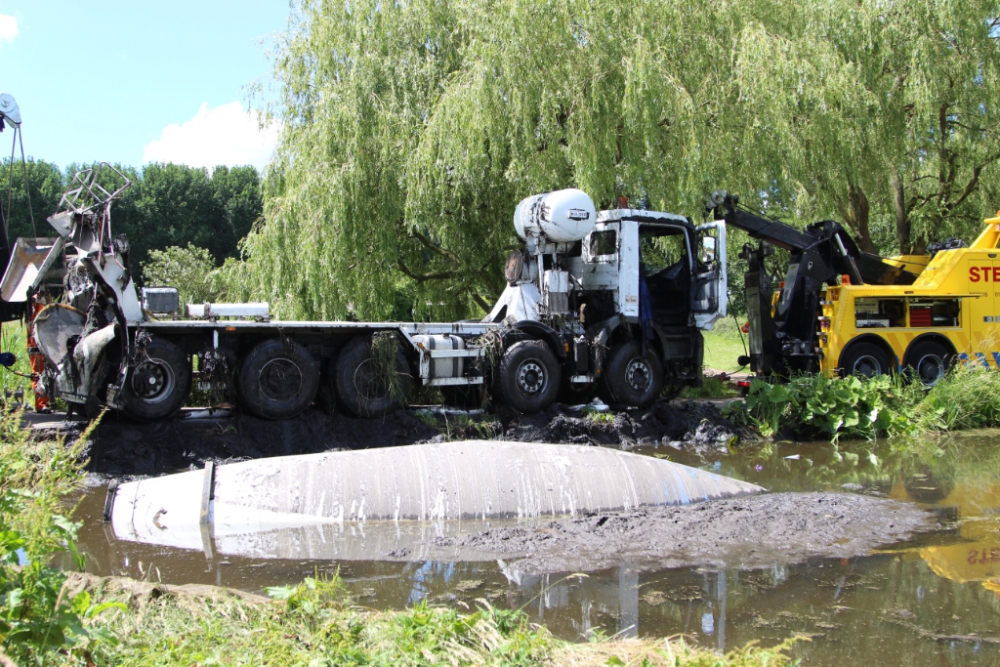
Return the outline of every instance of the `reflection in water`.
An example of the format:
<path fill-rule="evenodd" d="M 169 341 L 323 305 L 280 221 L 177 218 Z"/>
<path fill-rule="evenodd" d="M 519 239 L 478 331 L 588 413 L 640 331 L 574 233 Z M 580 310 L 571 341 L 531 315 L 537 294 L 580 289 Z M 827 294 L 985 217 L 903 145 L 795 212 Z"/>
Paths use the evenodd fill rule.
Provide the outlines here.
<path fill-rule="evenodd" d="M 729 649 L 757 639 L 767 646 L 798 634 L 812 638 L 795 647 L 795 655 L 809 665 L 1000 665 L 1000 647 L 993 641 L 1000 633 L 1000 461 L 997 435 L 960 436 L 924 457 L 894 453 L 892 443 L 869 445 L 792 444 L 713 461 L 688 461 L 777 490 L 852 490 L 919 502 L 934 509 L 945 524 L 958 524 L 862 559 L 815 559 L 804 564 L 748 571 L 685 569 L 638 573 L 625 564 L 584 577 L 565 575 L 531 576 L 522 574 L 505 561 L 425 558 L 418 552 L 409 555 L 411 562 L 357 559 L 378 557 L 404 534 L 385 539 L 369 524 L 362 535 L 315 533 L 293 539 L 273 537 L 283 557 L 266 559 L 245 555 L 180 550 L 116 541 L 100 520 L 104 490 L 87 495 L 81 506 L 81 546 L 90 556 L 90 571 L 181 583 L 211 583 L 253 590 L 295 582 L 306 576 L 340 573 L 353 597 L 362 605 L 383 609 L 400 608 L 425 599 L 434 604 L 475 605 L 478 598 L 509 608 L 521 608 L 560 636 L 577 640 L 599 632 L 604 635 L 641 636 L 682 634 L 706 646 Z M 783 458 L 798 453 L 798 461 Z"/>

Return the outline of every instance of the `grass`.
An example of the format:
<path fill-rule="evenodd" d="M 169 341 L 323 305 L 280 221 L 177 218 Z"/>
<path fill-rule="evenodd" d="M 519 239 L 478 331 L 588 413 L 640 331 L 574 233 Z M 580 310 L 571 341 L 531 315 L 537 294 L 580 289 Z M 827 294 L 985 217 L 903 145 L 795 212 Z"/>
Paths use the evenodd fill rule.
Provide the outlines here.
<path fill-rule="evenodd" d="M 728 372 L 738 371 L 741 367 L 737 362 L 738 357 L 746 354 L 746 349 L 741 341 L 737 323 L 731 316 L 717 322 L 711 331 L 702 332 L 704 341 L 704 355 L 703 364 L 704 368 Z M 747 337 L 743 333 L 743 341 L 747 341 Z"/>
<path fill-rule="evenodd" d="M 675 667 L 780 667 L 791 663 L 787 655 L 790 641 L 768 650 L 752 645 L 721 656 L 710 650 L 691 646 L 678 638 L 623 641 L 597 640 L 583 645 L 556 640 L 544 627 L 532 624 L 521 610 L 502 610 L 480 600 L 477 610 L 467 612 L 420 603 L 402 612 L 378 612 L 352 605 L 336 578 L 326 580 L 308 579 L 298 586 L 270 589 L 274 602 L 252 601 L 222 592 L 188 594 L 177 591 L 154 595 L 121 594 L 110 581 L 102 592 L 92 589 L 97 599 L 130 599 L 129 609 L 100 616 L 90 624 L 116 640 L 102 643 L 91 653 L 95 663 L 132 666 L 212 664 L 227 665 L 316 665 L 429 666 L 433 665 L 534 666 L 661 665 Z"/>
<path fill-rule="evenodd" d="M 701 387 L 689 387 L 685 389 L 681 395 L 682 398 L 734 398 L 739 396 L 739 390 L 731 383 L 722 381 L 717 377 L 704 377 L 703 382 Z"/>
<path fill-rule="evenodd" d="M 26 348 L 26 329 L 22 321 L 4 322 L 0 328 L 0 352 L 11 352 L 16 356 L 17 361 L 11 370 L 28 375 L 32 374 Z M 28 405 L 33 405 L 34 396 L 30 379 L 15 374 L 4 368 L 0 368 L 0 374 L 2 378 L 3 396 L 6 396 L 7 391 L 14 391 L 19 388 L 24 391 L 23 401 Z"/>

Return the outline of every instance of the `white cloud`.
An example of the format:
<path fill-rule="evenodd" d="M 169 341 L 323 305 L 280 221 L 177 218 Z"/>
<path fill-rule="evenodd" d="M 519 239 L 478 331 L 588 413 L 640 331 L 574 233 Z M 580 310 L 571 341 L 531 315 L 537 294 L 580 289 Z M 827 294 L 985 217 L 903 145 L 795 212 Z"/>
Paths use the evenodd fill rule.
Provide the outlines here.
<path fill-rule="evenodd" d="M 19 35 L 18 21 L 14 16 L 0 14 L 0 42 L 10 42 Z"/>
<path fill-rule="evenodd" d="M 239 102 L 235 102 L 209 109 L 207 103 L 203 103 L 194 118 L 182 124 L 170 124 L 163 129 L 160 138 L 149 143 L 144 149 L 143 162 L 169 162 L 210 169 L 218 165 L 232 166 L 250 164 L 262 170 L 272 156 L 281 127 L 277 122 L 260 130 L 255 113 L 245 111 Z"/>

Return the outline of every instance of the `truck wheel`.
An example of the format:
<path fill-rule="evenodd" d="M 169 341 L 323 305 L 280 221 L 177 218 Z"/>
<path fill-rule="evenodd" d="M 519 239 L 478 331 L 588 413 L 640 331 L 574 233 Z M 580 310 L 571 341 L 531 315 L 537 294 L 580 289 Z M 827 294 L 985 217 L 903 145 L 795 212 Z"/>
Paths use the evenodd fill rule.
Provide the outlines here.
<path fill-rule="evenodd" d="M 395 358 L 395 369 L 398 379 L 395 387 L 378 373 L 372 359 L 370 337 L 359 336 L 347 343 L 338 356 L 334 373 L 334 382 L 339 406 L 344 408 L 351 415 L 359 417 L 372 417 L 384 415 L 401 407 L 410 391 L 412 380 L 410 369 L 402 350 L 397 350 Z"/>
<path fill-rule="evenodd" d="M 500 397 L 503 401 L 523 413 L 537 412 L 550 406 L 556 399 L 560 385 L 560 368 L 555 356 L 543 341 L 533 340 L 526 340 L 514 344 L 505 351 L 501 360 L 498 379 Z"/>
<path fill-rule="evenodd" d="M 927 387 L 933 386 L 945 375 L 953 360 L 953 354 L 943 345 L 934 341 L 922 341 L 913 346 L 907 353 L 905 364 L 911 377 Z"/>
<path fill-rule="evenodd" d="M 145 357 L 130 369 L 121 390 L 120 400 L 123 412 L 129 417 L 137 421 L 148 422 L 166 419 L 180 410 L 189 392 L 191 377 L 191 367 L 189 359 L 179 347 L 170 341 L 153 337 L 145 346 Z"/>
<path fill-rule="evenodd" d="M 642 354 L 640 344 L 635 340 L 622 343 L 613 348 L 607 358 L 601 378 L 602 392 L 610 402 L 637 407 L 645 407 L 654 401 L 659 395 L 663 386 L 663 376 L 662 367 L 659 360 L 651 350 L 647 349 L 646 354 Z"/>
<path fill-rule="evenodd" d="M 851 345 L 842 355 L 840 361 L 840 368 L 844 376 L 856 375 L 868 378 L 886 374 L 891 371 L 891 362 L 888 355 L 878 345 L 868 342 L 859 342 Z"/>
<path fill-rule="evenodd" d="M 271 338 L 257 343 L 241 363 L 238 384 L 241 402 L 244 408 L 253 415 L 266 419 L 279 420 L 294 417 L 308 408 L 316 396 L 320 380 L 319 366 L 306 349 L 294 340 Z"/>

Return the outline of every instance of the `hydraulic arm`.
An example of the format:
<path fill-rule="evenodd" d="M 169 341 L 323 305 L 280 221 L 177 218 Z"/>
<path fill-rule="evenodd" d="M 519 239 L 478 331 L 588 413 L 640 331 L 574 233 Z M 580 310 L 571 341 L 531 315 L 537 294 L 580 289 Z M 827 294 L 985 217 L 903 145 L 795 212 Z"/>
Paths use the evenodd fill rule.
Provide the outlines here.
<path fill-rule="evenodd" d="M 863 252 L 840 224 L 830 220 L 814 223 L 801 230 L 779 221 L 768 219 L 739 206 L 739 198 L 724 191 L 715 191 L 706 202 L 706 211 L 730 226 L 741 229 L 760 242 L 756 245 L 745 244 L 740 255 L 749 265 L 745 278 L 750 330 L 750 366 L 755 373 L 767 375 L 785 375 L 793 371 L 816 371 L 819 352 L 816 340 L 823 284 L 834 285 L 845 276 L 850 284 L 909 285 L 916 279 L 915 275 L 872 254 Z M 790 260 L 784 281 L 780 282 L 777 303 L 773 299 L 774 280 L 766 270 L 764 258 L 773 254 L 775 246 L 790 251 Z"/>

